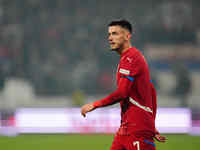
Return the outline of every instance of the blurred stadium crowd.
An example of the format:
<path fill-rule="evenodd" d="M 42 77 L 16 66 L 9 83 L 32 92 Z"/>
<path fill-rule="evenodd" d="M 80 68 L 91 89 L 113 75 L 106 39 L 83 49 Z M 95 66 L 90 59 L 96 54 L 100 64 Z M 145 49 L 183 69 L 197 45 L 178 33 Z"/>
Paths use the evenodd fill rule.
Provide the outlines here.
<path fill-rule="evenodd" d="M 117 0 L 103 0 L 99 1 L 85 0 L 84 1 L 78 0 L 41 0 L 0 0 L 0 86 L 3 90 L 6 80 L 13 78 L 20 78 L 29 81 L 33 87 L 36 95 L 70 95 L 74 92 L 80 90 L 89 95 L 102 94 L 108 93 L 114 89 L 114 76 L 116 67 L 119 57 L 109 52 L 109 46 L 107 42 L 107 25 L 111 20 L 123 18 L 131 20 L 135 27 L 133 39 L 133 44 L 145 53 L 143 54 L 148 54 L 148 50 L 147 45 L 160 45 L 160 51 L 164 51 L 166 45 L 183 45 L 188 44 L 198 48 L 199 42 L 199 33 L 200 29 L 199 12 L 200 1 L 196 0 L 163 0 L 159 1 L 149 0 L 129 0 L 125 1 Z M 155 72 L 162 70 L 162 66 L 153 65 L 155 61 L 152 58 L 149 62 L 152 70 L 152 78 L 157 81 Z M 191 87 L 189 80 L 185 87 L 184 85 L 178 88 Z M 178 60 L 176 56 L 171 58 Z M 195 63 L 197 66 L 199 57 Z M 190 57 L 189 61 L 194 59 Z M 162 60 L 158 62 L 163 64 Z M 186 76 L 183 81 L 187 80 Z M 186 91 L 183 90 L 181 94 Z"/>

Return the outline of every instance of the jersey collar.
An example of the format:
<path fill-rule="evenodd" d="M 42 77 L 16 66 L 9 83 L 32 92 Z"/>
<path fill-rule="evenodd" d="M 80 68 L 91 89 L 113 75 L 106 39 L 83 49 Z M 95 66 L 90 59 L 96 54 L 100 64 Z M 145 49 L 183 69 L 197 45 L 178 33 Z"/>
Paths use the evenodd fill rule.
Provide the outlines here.
<path fill-rule="evenodd" d="M 122 58 L 124 56 L 132 49 L 133 49 L 135 48 L 131 47 L 129 48 L 124 52 L 122 53 L 120 57 Z"/>

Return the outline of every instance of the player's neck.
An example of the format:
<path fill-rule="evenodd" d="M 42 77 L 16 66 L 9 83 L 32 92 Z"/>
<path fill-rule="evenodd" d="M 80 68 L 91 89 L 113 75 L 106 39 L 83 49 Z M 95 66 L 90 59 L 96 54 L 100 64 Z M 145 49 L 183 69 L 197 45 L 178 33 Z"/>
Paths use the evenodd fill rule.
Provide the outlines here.
<path fill-rule="evenodd" d="M 132 47 L 131 43 L 128 43 L 124 45 L 121 50 L 117 51 L 120 56 L 130 48 Z"/>

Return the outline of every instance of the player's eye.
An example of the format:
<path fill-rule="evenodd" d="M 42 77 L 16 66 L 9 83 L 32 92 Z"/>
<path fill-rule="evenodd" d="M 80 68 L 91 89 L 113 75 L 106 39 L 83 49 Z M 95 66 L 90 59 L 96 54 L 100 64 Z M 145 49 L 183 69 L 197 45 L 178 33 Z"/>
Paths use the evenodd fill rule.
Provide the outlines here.
<path fill-rule="evenodd" d="M 112 35 L 117 35 L 118 33 L 117 32 L 113 32 Z"/>
<path fill-rule="evenodd" d="M 110 32 L 112 33 L 108 33 L 108 37 L 113 36 L 114 34 L 114 36 L 119 34 L 116 32 Z"/>

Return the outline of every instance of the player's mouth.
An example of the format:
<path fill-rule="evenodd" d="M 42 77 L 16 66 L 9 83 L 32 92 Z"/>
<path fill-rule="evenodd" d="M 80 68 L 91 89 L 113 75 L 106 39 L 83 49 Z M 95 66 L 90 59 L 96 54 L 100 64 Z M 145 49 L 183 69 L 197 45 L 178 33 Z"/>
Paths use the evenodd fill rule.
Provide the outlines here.
<path fill-rule="evenodd" d="M 114 42 L 110 42 L 110 46 L 114 46 L 116 44 Z"/>
<path fill-rule="evenodd" d="M 111 51 L 116 51 L 117 47 L 117 44 L 115 42 L 111 42 L 109 43 L 110 45 L 111 50 L 110 48 Z"/>

